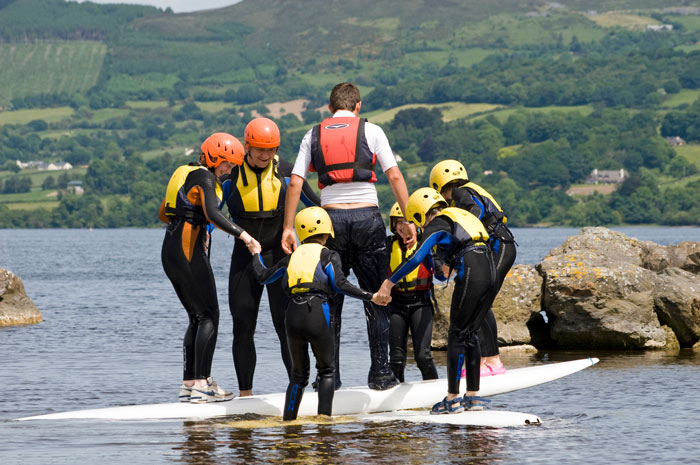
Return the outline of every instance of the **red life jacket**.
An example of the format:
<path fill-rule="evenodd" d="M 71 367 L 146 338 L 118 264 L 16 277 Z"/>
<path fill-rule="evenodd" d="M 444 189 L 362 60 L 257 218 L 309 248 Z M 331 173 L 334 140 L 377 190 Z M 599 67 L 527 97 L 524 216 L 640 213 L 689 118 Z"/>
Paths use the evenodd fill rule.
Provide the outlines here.
<path fill-rule="evenodd" d="M 332 117 L 325 120 L 313 128 L 311 139 L 311 154 L 312 160 L 309 167 L 310 171 L 318 172 L 318 185 L 320 189 L 335 183 L 346 182 L 376 182 L 377 180 L 374 170 L 376 163 L 376 156 L 369 148 L 364 131 L 366 118 L 348 117 Z"/>

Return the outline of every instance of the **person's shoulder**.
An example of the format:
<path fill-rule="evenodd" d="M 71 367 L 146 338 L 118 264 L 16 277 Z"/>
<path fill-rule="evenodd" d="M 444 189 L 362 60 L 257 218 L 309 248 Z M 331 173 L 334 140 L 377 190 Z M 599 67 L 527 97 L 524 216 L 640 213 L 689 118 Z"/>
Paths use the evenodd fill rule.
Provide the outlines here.
<path fill-rule="evenodd" d="M 365 130 L 372 128 L 369 130 L 384 132 L 382 128 L 382 127 L 377 124 L 373 123 L 368 120 L 365 120 Z"/>

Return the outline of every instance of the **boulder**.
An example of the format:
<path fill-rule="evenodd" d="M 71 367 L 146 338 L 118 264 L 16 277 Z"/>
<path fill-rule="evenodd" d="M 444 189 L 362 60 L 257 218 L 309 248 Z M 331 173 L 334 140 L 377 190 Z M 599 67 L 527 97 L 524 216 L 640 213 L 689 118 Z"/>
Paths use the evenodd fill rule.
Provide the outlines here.
<path fill-rule="evenodd" d="M 685 271 L 695 274 L 700 274 L 700 242 L 682 242 L 674 245 L 662 246 L 652 243 L 647 243 L 652 245 L 646 248 L 646 252 L 643 258 L 642 266 L 653 271 L 660 272 L 668 268 L 679 268 Z"/>
<path fill-rule="evenodd" d="M 42 321 L 42 316 L 39 310 L 26 294 L 23 284 L 20 278 L 10 271 L 0 268 L 0 327 L 31 324 L 34 324 Z"/>
<path fill-rule="evenodd" d="M 630 263 L 630 255 L 624 255 L 616 262 L 614 250 L 626 250 L 626 245 L 613 244 L 609 253 L 603 256 L 597 251 L 584 248 L 578 252 L 571 251 L 558 255 L 548 255 L 537 267 L 544 280 L 543 307 L 548 317 L 551 338 L 560 348 L 594 348 L 619 349 L 663 348 L 667 339 L 654 310 L 654 297 L 655 273 Z"/>
<path fill-rule="evenodd" d="M 537 267 L 544 280 L 543 307 L 548 318 L 549 337 L 556 347 L 579 348 L 633 349 L 690 347 L 700 339 L 700 319 L 697 290 L 700 285 L 700 278 L 693 272 L 699 259 L 700 243 L 687 242 L 665 247 L 648 241 L 639 241 L 605 228 L 586 228 L 549 253 Z M 669 329 L 675 334 L 669 338 Z"/>
<path fill-rule="evenodd" d="M 654 302 L 659 321 L 672 329 L 681 347 L 690 347 L 700 340 L 700 278 L 696 275 L 678 268 L 668 268 L 657 276 L 654 293 Z"/>

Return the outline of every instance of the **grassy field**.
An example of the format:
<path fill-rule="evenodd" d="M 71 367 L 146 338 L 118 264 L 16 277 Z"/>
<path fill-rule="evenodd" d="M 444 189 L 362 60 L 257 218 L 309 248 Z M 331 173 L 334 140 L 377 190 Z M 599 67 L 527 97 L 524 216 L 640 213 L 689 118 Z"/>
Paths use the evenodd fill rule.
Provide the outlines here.
<path fill-rule="evenodd" d="M 0 105 L 4 106 L 10 103 L 11 99 L 37 93 L 84 92 L 95 85 L 102 66 L 107 47 L 104 43 L 93 41 L 49 41 L 30 43 L 0 43 Z"/>
<path fill-rule="evenodd" d="M 674 108 L 684 104 L 690 104 L 697 100 L 700 96 L 700 89 L 682 89 L 679 93 L 675 94 L 670 94 L 664 101 L 662 106 L 665 108 Z"/>
<path fill-rule="evenodd" d="M 399 111 L 411 108 L 439 108 L 442 112 L 444 121 L 451 121 L 456 119 L 465 118 L 471 115 L 490 111 L 503 107 L 499 105 L 489 104 L 467 104 L 460 102 L 450 102 L 441 104 L 409 104 L 387 110 L 380 110 L 368 113 L 364 115 L 373 122 L 379 124 L 391 121 Z"/>
<path fill-rule="evenodd" d="M 685 158 L 696 166 L 700 169 L 700 144 L 690 144 L 682 146 L 678 147 L 674 147 L 677 153 Z"/>
<path fill-rule="evenodd" d="M 594 15 L 588 15 L 587 17 L 602 27 L 610 28 L 611 27 L 619 27 L 637 30 L 645 30 L 647 25 L 656 24 L 660 24 L 659 21 L 651 17 L 639 14 L 635 14 L 628 12 L 613 12 L 615 11 Z"/>
<path fill-rule="evenodd" d="M 26 124 L 34 120 L 42 119 L 47 122 L 56 122 L 71 117 L 74 112 L 72 108 L 67 106 L 65 107 L 20 110 L 0 112 L 0 125 L 11 124 Z"/>
<path fill-rule="evenodd" d="M 78 168 L 80 167 L 69 170 L 48 171 L 46 170 L 23 170 L 18 173 L 19 175 L 28 177 L 31 179 L 33 188 L 40 187 L 46 178 L 53 176 L 55 180 L 65 172 L 72 179 L 84 176 L 87 170 L 86 168 Z M 8 171 L 0 171 L 0 181 L 15 175 L 16 174 Z M 0 196 L 1 198 L 9 194 L 4 194 Z M 10 194 L 12 195 L 24 195 L 22 194 Z"/>
<path fill-rule="evenodd" d="M 582 105 L 578 106 L 556 106 L 534 107 L 521 107 L 513 108 L 497 109 L 486 114 L 480 114 L 472 119 L 478 119 L 483 118 L 489 115 L 494 115 L 499 121 L 503 122 L 510 116 L 517 112 L 540 113 L 549 113 L 554 111 L 565 112 L 575 111 L 580 113 L 585 116 L 591 114 L 594 110 L 593 105 Z"/>

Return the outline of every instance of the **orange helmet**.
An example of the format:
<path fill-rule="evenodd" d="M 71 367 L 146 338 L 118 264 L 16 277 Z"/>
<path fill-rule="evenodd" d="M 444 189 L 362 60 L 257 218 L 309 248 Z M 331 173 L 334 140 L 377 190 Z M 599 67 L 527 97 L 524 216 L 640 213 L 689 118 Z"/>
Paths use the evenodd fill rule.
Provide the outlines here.
<path fill-rule="evenodd" d="M 201 150 L 205 157 L 206 164 L 210 168 L 217 168 L 224 160 L 238 165 L 242 164 L 244 157 L 244 150 L 243 146 L 237 138 L 229 134 L 221 132 L 217 132 L 208 137 L 201 146 Z"/>
<path fill-rule="evenodd" d="M 249 147 L 268 148 L 275 148 L 280 146 L 280 132 L 278 127 L 275 122 L 267 118 L 260 117 L 254 119 L 249 122 L 245 129 L 244 138 L 247 152 Z"/>

